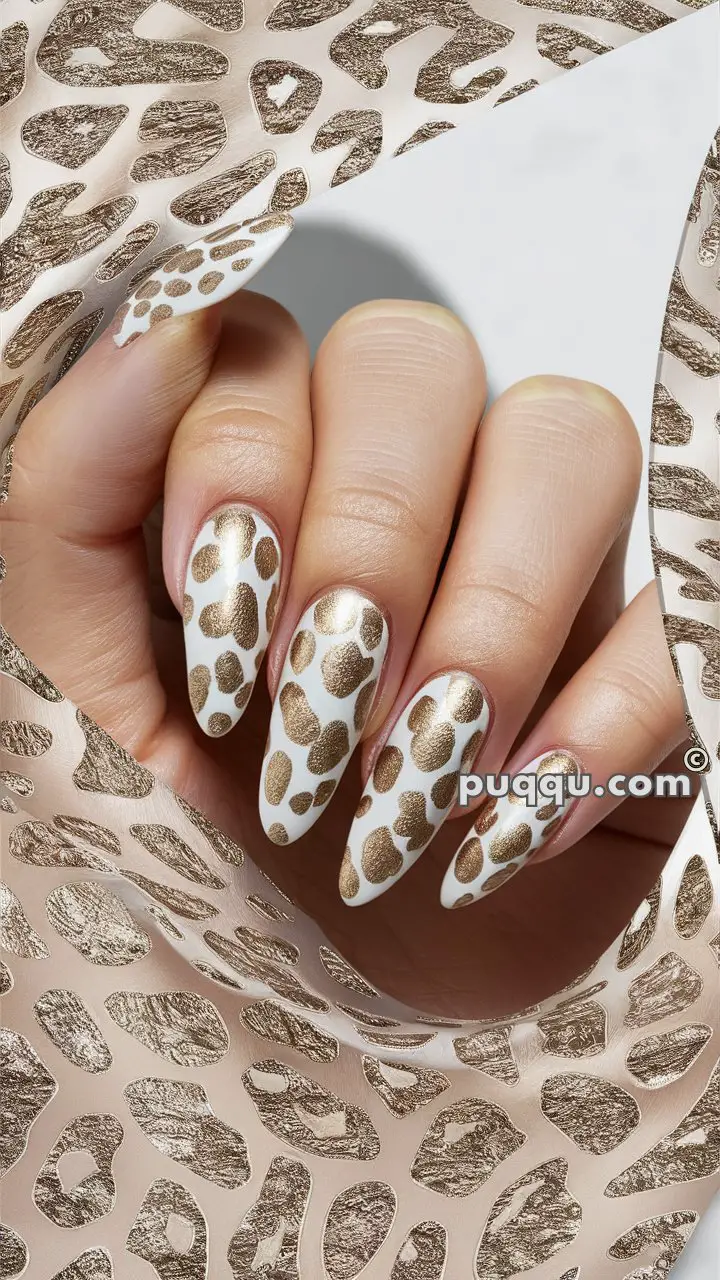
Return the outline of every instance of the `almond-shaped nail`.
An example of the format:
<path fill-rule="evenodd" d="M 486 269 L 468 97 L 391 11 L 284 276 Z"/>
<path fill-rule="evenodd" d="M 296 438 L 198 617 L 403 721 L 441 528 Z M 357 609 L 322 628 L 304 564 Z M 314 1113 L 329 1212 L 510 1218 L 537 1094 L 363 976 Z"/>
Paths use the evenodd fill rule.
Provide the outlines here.
<path fill-rule="evenodd" d="M 383 613 L 369 598 L 351 588 L 339 588 L 326 593 L 305 611 L 291 641 L 271 715 L 268 745 L 262 769 L 260 789 L 260 814 L 265 831 L 274 843 L 286 844 L 299 838 L 311 828 L 330 800 L 366 724 L 388 647 L 389 631 Z"/>
<path fill-rule="evenodd" d="M 237 505 L 222 508 L 203 525 L 193 545 L 187 569 L 183 607 L 189 695 L 197 721 L 206 734 L 215 738 L 229 732 L 241 717 L 247 705 L 272 632 L 279 593 L 281 554 L 276 534 L 261 515 L 249 507 Z"/>
<path fill-rule="evenodd" d="M 116 314 L 114 340 L 119 349 L 127 346 L 158 323 L 212 306 L 236 293 L 261 269 L 289 235 L 294 225 L 290 215 L 273 213 L 217 228 L 176 251 L 138 286 Z"/>
<path fill-rule="evenodd" d="M 502 797 L 490 799 L 482 808 L 474 825 L 460 846 L 445 876 L 441 890 L 441 904 L 449 908 L 462 907 L 489 895 L 518 873 L 530 857 L 553 835 L 567 816 L 576 799 L 563 788 L 559 798 L 547 798 L 540 794 L 532 797 L 509 792 Z M 519 772 L 539 779 L 546 775 L 554 775 L 560 778 L 579 777 L 580 765 L 571 753 L 562 749 L 555 749 L 538 756 Z"/>
<path fill-rule="evenodd" d="M 490 708 L 484 689 L 472 676 L 461 672 L 449 672 L 434 677 L 417 692 L 400 717 L 376 761 L 373 773 L 358 806 L 340 871 L 340 892 L 347 904 L 362 905 L 380 895 L 398 881 L 420 856 L 448 815 L 457 796 L 460 773 L 469 769 L 489 729 Z"/>

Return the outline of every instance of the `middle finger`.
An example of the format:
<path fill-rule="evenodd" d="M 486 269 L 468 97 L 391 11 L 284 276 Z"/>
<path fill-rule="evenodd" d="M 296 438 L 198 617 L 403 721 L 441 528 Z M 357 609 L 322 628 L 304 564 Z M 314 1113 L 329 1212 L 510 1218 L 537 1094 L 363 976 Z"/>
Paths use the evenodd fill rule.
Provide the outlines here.
<path fill-rule="evenodd" d="M 484 368 L 477 346 L 461 322 L 441 307 L 408 302 L 377 302 L 353 309 L 332 329 L 319 352 L 313 373 L 312 398 L 315 441 L 312 477 L 305 504 L 287 599 L 270 654 L 271 683 L 277 687 L 260 787 L 260 813 L 266 832 L 278 844 L 296 840 L 311 827 L 327 804 L 364 730 L 378 726 L 395 698 L 433 590 L 483 406 L 485 390 Z"/>

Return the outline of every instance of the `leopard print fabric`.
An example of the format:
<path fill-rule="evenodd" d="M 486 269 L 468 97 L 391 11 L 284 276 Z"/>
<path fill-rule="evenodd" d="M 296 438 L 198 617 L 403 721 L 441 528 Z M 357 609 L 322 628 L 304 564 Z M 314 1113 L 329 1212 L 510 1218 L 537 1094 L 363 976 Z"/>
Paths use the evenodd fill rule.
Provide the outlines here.
<path fill-rule="evenodd" d="M 215 826 L 177 799 L 80 711 L 0 632 L 0 805 L 4 846 L 0 887 L 0 1277 L 26 1280 L 633 1280 L 665 1273 L 675 1262 L 720 1181 L 720 1065 L 717 1054 L 720 870 L 707 848 L 707 819 L 700 805 L 653 888 L 615 944 L 565 992 L 502 1021 L 448 1025 L 378 993 Z M 489 21 L 468 4 L 379 5 L 304 0 L 244 12 L 240 0 L 181 0 L 173 10 L 146 0 L 4 0 L 3 441 L 124 301 L 149 279 L 185 281 L 180 253 L 285 213 L 313 192 L 455 125 L 481 99 L 488 106 L 688 10 L 669 0 L 663 6 L 568 3 L 549 11 L 497 0 Z M 698 570 L 714 536 L 716 366 L 706 376 L 688 365 L 697 347 L 714 354 L 717 256 L 716 150 L 712 152 L 692 208 L 671 291 L 658 389 L 652 498 L 667 623 L 698 734 L 714 757 L 711 661 L 693 666 L 699 635 L 676 619 L 717 627 Z M 230 55 L 247 68 L 247 103 L 229 85 Z"/>
<path fill-rule="evenodd" d="M 665 320 L 653 410 L 649 499 L 654 563 L 662 597 L 666 636 L 677 675 L 684 689 L 688 715 L 699 763 L 705 761 L 704 786 L 709 814 L 717 840 L 720 815 L 720 457 L 717 446 L 720 427 L 720 193 L 719 132 L 712 141 L 691 205 L 680 257 L 672 277 Z"/>

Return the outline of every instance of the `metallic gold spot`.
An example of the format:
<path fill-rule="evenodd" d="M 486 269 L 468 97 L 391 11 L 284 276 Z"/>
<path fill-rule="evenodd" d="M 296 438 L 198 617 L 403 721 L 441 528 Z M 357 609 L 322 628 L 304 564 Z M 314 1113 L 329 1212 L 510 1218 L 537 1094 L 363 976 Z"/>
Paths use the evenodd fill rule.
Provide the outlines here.
<path fill-rule="evenodd" d="M 204 295 L 208 295 L 214 292 L 222 282 L 224 278 L 223 273 L 218 271 L 212 271 L 203 275 L 199 281 L 197 286 L 200 293 Z"/>
<path fill-rule="evenodd" d="M 489 877 L 481 887 L 484 894 L 489 894 L 502 886 L 520 870 L 519 864 L 511 864 L 503 868 Z"/>
<path fill-rule="evenodd" d="M 358 894 L 360 887 L 360 883 L 359 876 L 351 860 L 349 849 L 346 849 L 343 858 L 339 875 L 339 888 L 341 896 L 346 900 L 351 900 Z"/>
<path fill-rule="evenodd" d="M 252 649 L 257 643 L 259 636 L 258 606 L 256 593 L 247 583 L 241 582 L 234 587 L 221 602 L 215 602 L 205 607 L 200 614 L 199 621 L 200 628 L 204 635 L 210 638 L 222 638 L 232 633 L 239 646 L 246 650 Z"/>
<path fill-rule="evenodd" d="M 133 314 L 136 318 L 140 318 L 146 314 L 151 310 L 151 303 L 148 301 L 142 301 L 137 303 L 133 309 Z"/>
<path fill-rule="evenodd" d="M 353 721 L 356 732 L 361 733 L 367 720 L 375 692 L 377 681 L 371 680 L 359 691 L 356 701 L 354 710 Z"/>
<path fill-rule="evenodd" d="M 135 295 L 139 299 L 150 299 L 154 297 L 161 291 L 162 287 L 161 282 L 155 278 L 151 278 L 137 288 Z"/>
<path fill-rule="evenodd" d="M 219 737 L 227 733 L 232 727 L 232 721 L 229 715 L 222 713 L 213 713 L 208 720 L 208 730 L 211 735 Z"/>
<path fill-rule="evenodd" d="M 536 811 L 536 816 L 539 821 L 544 822 L 554 818 L 560 806 L 554 801 L 552 801 Z"/>
<path fill-rule="evenodd" d="M 249 681 L 235 694 L 234 702 L 237 709 L 243 710 L 249 701 L 253 688 L 253 684 Z"/>
<path fill-rule="evenodd" d="M 280 691 L 278 700 L 285 731 L 291 742 L 303 746 L 309 746 L 320 737 L 320 722 L 310 706 L 305 693 L 299 685 L 293 682 L 287 682 Z"/>
<path fill-rule="evenodd" d="M 451 678 L 444 700 L 446 711 L 455 721 L 466 724 L 478 719 L 484 706 L 484 700 L 482 692 L 478 685 L 471 677 L 464 675 L 456 675 Z"/>
<path fill-rule="evenodd" d="M 375 606 L 364 608 L 360 627 L 360 635 L 364 645 L 369 651 L 373 651 L 378 645 L 382 639 L 384 624 L 382 614 Z"/>
<path fill-rule="evenodd" d="M 453 771 L 443 776 L 434 783 L 431 792 L 431 799 L 434 805 L 439 809 L 443 809 L 447 808 L 456 796 L 459 777 L 458 771 Z"/>
<path fill-rule="evenodd" d="M 163 270 L 169 273 L 177 271 L 181 274 L 185 274 L 193 271 L 199 268 L 203 263 L 205 259 L 205 253 L 200 249 L 193 249 L 174 256 L 165 264 Z"/>
<path fill-rule="evenodd" d="M 502 864 L 525 855 L 531 848 L 533 839 L 532 828 L 526 823 L 520 823 L 509 831 L 500 833 L 493 838 L 489 845 L 488 851 L 491 861 Z"/>
<path fill-rule="evenodd" d="M 381 827 L 372 831 L 363 842 L 361 864 L 364 875 L 371 884 L 379 884 L 399 873 L 403 865 L 402 855 L 395 845 L 389 827 Z"/>
<path fill-rule="evenodd" d="M 403 763 L 403 752 L 395 746 L 385 746 L 377 758 L 373 772 L 372 782 L 376 791 L 382 794 L 390 791 L 398 779 Z"/>
<path fill-rule="evenodd" d="M 313 800 L 313 807 L 320 807 L 328 803 L 337 785 L 335 780 L 325 780 L 318 785 Z"/>
<path fill-rule="evenodd" d="M 246 249 L 253 247 L 253 241 L 246 239 L 234 240 L 215 247 L 210 250 L 210 259 L 214 261 L 222 260 Z"/>
<path fill-rule="evenodd" d="M 226 564 L 247 559 L 250 555 L 257 530 L 255 521 L 249 513 L 236 507 L 229 507 L 218 512 L 214 518 L 213 525 L 215 536 L 223 541 L 223 560 Z"/>
<path fill-rule="evenodd" d="M 189 696 L 192 707 L 196 715 L 200 713 L 207 701 L 211 682 L 211 673 L 208 667 L 199 664 L 191 670 L 188 677 Z"/>
<path fill-rule="evenodd" d="M 349 738 L 347 725 L 342 721 L 333 721 L 324 728 L 309 752 L 307 763 L 308 768 L 314 775 L 321 775 L 335 768 L 350 750 Z"/>
<path fill-rule="evenodd" d="M 236 692 L 243 682 L 243 668 L 238 656 L 231 650 L 222 653 L 215 663 L 215 672 L 217 684 L 221 692 L 230 694 Z"/>
<path fill-rule="evenodd" d="M 497 798 L 492 798 L 483 806 L 477 819 L 474 825 L 474 831 L 479 835 L 485 834 L 494 826 L 498 819 L 497 811 Z"/>
<path fill-rule="evenodd" d="M 462 908 L 463 907 L 469 905 L 475 901 L 474 895 L 471 893 L 465 893 L 458 898 L 452 905 L 452 909 Z"/>
<path fill-rule="evenodd" d="M 274 843 L 279 845 L 283 845 L 289 843 L 289 837 L 286 829 L 281 823 L 273 823 L 270 827 L 267 833 L 270 840 Z"/>
<path fill-rule="evenodd" d="M 569 775 L 576 775 L 579 770 L 577 762 L 567 751 L 556 751 L 551 753 L 541 761 L 536 770 L 537 776 L 542 776 L 548 773 Z"/>
<path fill-rule="evenodd" d="M 302 792 L 290 797 L 289 806 L 293 813 L 299 816 L 304 815 L 311 806 L 313 799 L 312 793 L 308 792 Z"/>
<path fill-rule="evenodd" d="M 413 734 L 410 749 L 410 753 L 417 766 L 424 772 L 433 772 L 446 764 L 450 759 L 455 743 L 455 731 L 450 722 L 438 719 L 438 707 L 434 699 L 426 695 L 419 700 L 408 717 L 408 726 Z"/>
<path fill-rule="evenodd" d="M 265 581 L 269 580 L 276 571 L 279 564 L 279 554 L 273 538 L 267 536 L 260 539 L 257 545 L 254 558 L 256 568 L 261 579 Z"/>
<path fill-rule="evenodd" d="M 279 750 L 272 755 L 267 766 L 264 783 L 265 796 L 269 804 L 274 806 L 280 804 L 286 793 L 292 774 L 292 764 L 290 759 L 284 752 Z"/>
<path fill-rule="evenodd" d="M 355 592 L 341 589 L 327 594 L 316 603 L 313 613 L 315 627 L 322 635 L 336 635 L 346 633 L 356 624 L 359 611 L 358 597 Z"/>
<path fill-rule="evenodd" d="M 372 806 L 372 798 L 368 795 L 364 795 L 361 799 L 356 810 L 355 817 L 360 818 L 364 816 L 369 811 Z"/>
<path fill-rule="evenodd" d="M 166 304 L 160 304 L 153 309 L 150 315 L 150 325 L 153 326 L 172 317 L 174 313 L 172 307 Z"/>
<path fill-rule="evenodd" d="M 472 836 L 461 847 L 457 855 L 454 870 L 455 877 L 461 884 L 468 884 L 475 880 L 482 869 L 484 859 L 482 841 Z"/>
<path fill-rule="evenodd" d="M 209 544 L 200 548 L 193 557 L 191 568 L 192 575 L 195 581 L 199 583 L 205 582 L 217 572 L 221 565 L 220 548 L 215 544 Z"/>
<path fill-rule="evenodd" d="M 266 606 L 266 628 L 269 634 L 272 630 L 274 625 L 279 594 L 279 587 L 277 582 L 274 582 L 271 589 Z"/>
<path fill-rule="evenodd" d="M 192 619 L 194 611 L 194 603 L 193 599 L 189 594 L 185 594 L 183 600 L 183 620 L 185 625 L 188 625 Z"/>
<path fill-rule="evenodd" d="M 293 672 L 298 675 L 312 662 L 316 649 L 316 641 L 311 631 L 301 629 L 294 638 L 290 650 L 290 661 Z"/>
<path fill-rule="evenodd" d="M 471 735 L 462 752 L 460 766 L 460 771 L 464 772 L 470 769 L 474 761 L 484 737 L 483 731 L 476 731 Z"/>
<path fill-rule="evenodd" d="M 324 656 L 321 663 L 324 686 L 331 695 L 340 699 L 344 699 L 354 692 L 365 679 L 372 673 L 374 666 L 373 659 L 363 657 L 361 650 L 354 640 L 346 643 L 333 646 Z"/>
<path fill-rule="evenodd" d="M 398 799 L 400 813 L 393 825 L 393 831 L 400 836 L 408 839 L 407 852 L 414 852 L 424 848 L 433 836 L 435 829 L 434 825 L 427 821 L 425 796 L 420 792 L 416 791 L 402 792 Z"/>
<path fill-rule="evenodd" d="M 179 297 L 184 295 L 191 291 L 192 287 L 189 281 L 182 280 L 172 280 L 164 285 L 164 292 L 167 296 L 174 297 Z"/>
<path fill-rule="evenodd" d="M 433 698 L 428 695 L 423 695 L 412 708 L 408 717 L 408 727 L 414 734 L 431 726 L 438 714 L 437 704 Z"/>

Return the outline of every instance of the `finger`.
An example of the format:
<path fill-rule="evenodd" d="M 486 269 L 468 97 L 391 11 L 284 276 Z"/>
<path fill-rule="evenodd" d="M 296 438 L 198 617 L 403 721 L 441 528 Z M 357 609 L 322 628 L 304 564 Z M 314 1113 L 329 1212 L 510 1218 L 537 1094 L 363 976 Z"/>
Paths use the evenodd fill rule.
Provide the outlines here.
<path fill-rule="evenodd" d="M 681 695 L 665 642 L 657 590 L 653 582 L 637 596 L 596 651 L 562 691 L 508 767 L 510 775 L 544 780 L 536 796 L 509 794 L 484 805 L 473 828 L 462 843 L 446 875 L 441 892 L 443 906 L 467 905 L 504 884 L 531 859 L 562 853 L 606 817 L 624 798 L 607 791 L 608 781 L 616 775 L 650 775 L 686 735 Z M 576 799 L 564 789 L 565 780 L 587 775 L 591 793 Z"/>
<path fill-rule="evenodd" d="M 516 385 L 493 405 L 479 433 L 469 488 L 452 550 L 393 713 L 389 736 L 384 735 L 350 835 L 341 873 L 341 896 L 358 906 L 387 890 L 416 862 L 452 808 L 460 778 L 481 750 L 484 769 L 499 768 L 547 681 L 589 587 L 632 511 L 639 477 L 639 447 L 632 423 L 616 399 L 593 385 L 545 377 Z"/>
<path fill-rule="evenodd" d="M 363 731 L 392 705 L 431 594 L 446 543 L 484 398 L 484 370 L 474 339 L 457 319 L 440 307 L 404 302 L 378 302 L 354 309 L 335 326 L 320 350 L 313 375 L 314 459 L 286 606 L 273 649 L 278 659 L 287 653 L 271 718 L 269 748 L 262 774 L 260 808 L 265 831 L 278 843 L 294 840 L 307 831 L 325 807 Z"/>
<path fill-rule="evenodd" d="M 165 714 L 165 695 L 154 664 L 147 594 L 147 572 L 142 525 L 161 493 L 168 448 L 178 420 L 206 378 L 220 329 L 217 312 L 208 311 L 164 324 L 125 350 L 119 350 L 107 332 L 28 416 L 18 438 L 10 499 L 3 512 L 4 541 L 10 574 L 3 591 L 4 622 L 41 668 L 49 671 L 65 692 L 137 754 L 152 739 Z M 43 600 L 43 627 L 37 627 L 36 601 Z"/>
<path fill-rule="evenodd" d="M 210 736 L 219 736 L 231 730 L 247 706 L 274 624 L 282 582 L 283 564 L 288 571 L 313 457 L 309 391 L 309 360 L 306 341 L 292 317 L 272 300 L 243 291 L 225 313 L 222 338 L 210 376 L 178 427 L 168 461 L 164 529 L 164 564 L 169 593 L 184 616 L 189 695 L 199 725 Z"/>

